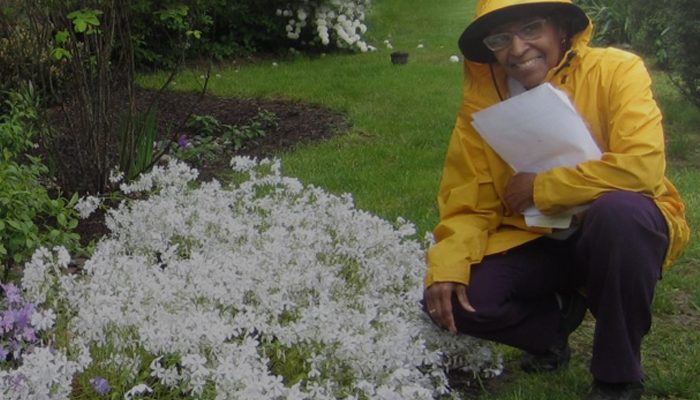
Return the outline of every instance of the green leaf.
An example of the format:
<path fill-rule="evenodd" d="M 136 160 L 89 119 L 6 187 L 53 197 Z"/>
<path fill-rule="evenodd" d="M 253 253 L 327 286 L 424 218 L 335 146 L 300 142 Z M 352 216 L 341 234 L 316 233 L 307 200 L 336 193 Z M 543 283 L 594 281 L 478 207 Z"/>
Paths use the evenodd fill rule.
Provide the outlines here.
<path fill-rule="evenodd" d="M 67 218 L 66 218 L 65 214 L 62 213 L 57 215 L 57 220 L 60 226 L 66 226 L 67 222 Z"/>
<path fill-rule="evenodd" d="M 19 222 L 21 221 L 13 220 L 7 220 L 7 222 L 10 226 L 16 230 L 21 230 L 22 226 L 23 225 Z"/>
<path fill-rule="evenodd" d="M 75 229 L 78 225 L 79 221 L 78 220 L 73 218 L 74 219 L 70 219 L 68 224 L 67 227 L 67 228 L 71 230 Z"/>
<path fill-rule="evenodd" d="M 47 234 L 48 238 L 52 241 L 56 241 L 57 239 L 61 234 L 61 233 L 59 230 L 53 229 Z"/>
<path fill-rule="evenodd" d="M 61 48 L 55 48 L 51 53 L 51 57 L 55 59 L 56 60 L 60 61 L 64 59 L 69 59 L 73 56 L 71 54 L 68 50 Z"/>
<path fill-rule="evenodd" d="M 93 9 L 94 10 L 85 9 L 75 11 L 68 14 L 67 17 L 69 19 L 73 22 L 74 30 L 79 33 L 89 32 L 92 31 L 92 28 L 100 26 L 100 22 L 98 16 L 102 14 L 102 11 Z"/>
<path fill-rule="evenodd" d="M 71 197 L 68 203 L 68 207 L 73 208 L 77 203 L 79 199 L 79 196 L 77 192 L 76 191 Z"/>
<path fill-rule="evenodd" d="M 81 20 L 75 20 L 74 23 L 74 28 L 76 32 L 81 33 L 85 32 L 87 29 L 87 24 L 84 20 L 80 19 Z"/>
<path fill-rule="evenodd" d="M 65 30 L 60 30 L 62 31 L 58 31 L 55 35 L 54 38 L 57 44 L 61 44 L 65 43 L 68 39 L 69 37 L 69 33 Z"/>

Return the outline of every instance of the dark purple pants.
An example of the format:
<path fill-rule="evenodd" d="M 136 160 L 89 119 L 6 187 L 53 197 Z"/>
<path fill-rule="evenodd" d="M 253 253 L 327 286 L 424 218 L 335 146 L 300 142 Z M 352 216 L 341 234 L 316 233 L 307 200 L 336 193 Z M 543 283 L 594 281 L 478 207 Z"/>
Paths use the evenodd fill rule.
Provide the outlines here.
<path fill-rule="evenodd" d="M 668 245 L 668 232 L 665 220 L 653 201 L 640 194 L 628 192 L 610 192 L 595 200 L 587 211 L 580 227 L 574 235 L 566 240 L 541 238 L 505 252 L 488 256 L 472 267 L 468 296 L 477 313 L 466 312 L 455 303 L 455 314 L 458 330 L 462 333 L 506 344 L 534 353 L 544 353 L 557 339 L 560 322 L 560 314 L 554 292 L 584 287 L 590 311 L 596 318 L 591 369 L 594 378 L 608 382 L 629 382 L 642 380 L 640 349 L 643 336 L 649 331 L 651 323 L 651 304 L 656 283 L 661 274 L 661 268 Z"/>

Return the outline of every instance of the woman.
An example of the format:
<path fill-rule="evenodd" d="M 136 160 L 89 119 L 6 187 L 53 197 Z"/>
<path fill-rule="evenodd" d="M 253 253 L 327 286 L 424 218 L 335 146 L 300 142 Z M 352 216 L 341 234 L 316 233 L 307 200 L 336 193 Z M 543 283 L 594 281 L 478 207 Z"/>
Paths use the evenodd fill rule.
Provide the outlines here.
<path fill-rule="evenodd" d="M 593 384 L 588 399 L 640 399 L 644 387 L 640 359 L 641 340 L 651 327 L 651 303 L 656 282 L 689 241 L 689 231 L 684 214 L 684 206 L 674 186 L 664 177 L 665 159 L 661 115 L 650 90 L 650 76 L 638 56 L 619 50 L 588 47 L 593 27 L 585 13 L 569 0 L 480 0 L 474 18 L 460 38 L 459 45 L 466 59 L 464 97 L 448 149 L 438 196 L 440 221 L 434 232 L 437 242 L 429 251 L 424 304 L 434 323 L 446 329 L 507 344 L 525 350 L 521 365 L 527 372 L 555 370 L 569 363 L 568 335 L 579 325 L 587 307 L 596 319 L 591 366 Z M 546 82 L 566 93 L 587 125 L 603 157 L 570 167 L 559 167 L 539 173 L 515 173 L 470 125 L 473 113 Z M 568 230 L 556 230 L 526 226 L 521 211 L 532 206 L 549 215 L 583 205 L 589 205 Z"/>

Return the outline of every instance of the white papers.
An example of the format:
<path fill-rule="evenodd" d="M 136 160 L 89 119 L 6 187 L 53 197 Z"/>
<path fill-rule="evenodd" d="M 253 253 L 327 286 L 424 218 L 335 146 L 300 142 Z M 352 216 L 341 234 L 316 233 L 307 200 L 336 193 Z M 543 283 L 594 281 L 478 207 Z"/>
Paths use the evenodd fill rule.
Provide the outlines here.
<path fill-rule="evenodd" d="M 584 161 L 601 158 L 601 153 L 591 136 L 585 123 L 564 93 L 546 83 L 474 114 L 472 124 L 491 147 L 517 172 L 542 172 L 560 166 L 572 167 Z M 580 207 L 556 216 L 545 216 L 533 207 L 523 212 L 528 226 L 539 226 L 557 228 L 568 228 L 572 215 L 580 211 Z"/>

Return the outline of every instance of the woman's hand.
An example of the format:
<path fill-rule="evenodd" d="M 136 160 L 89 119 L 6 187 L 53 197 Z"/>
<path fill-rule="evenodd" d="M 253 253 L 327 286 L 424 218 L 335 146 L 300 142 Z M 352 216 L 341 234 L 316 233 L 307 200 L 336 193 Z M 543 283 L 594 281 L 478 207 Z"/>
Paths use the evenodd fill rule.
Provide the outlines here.
<path fill-rule="evenodd" d="M 507 183 L 504 190 L 504 199 L 507 209 L 512 212 L 521 213 L 526 209 L 534 205 L 534 199 L 533 195 L 534 189 L 535 173 L 516 173 Z"/>
<path fill-rule="evenodd" d="M 454 319 L 452 304 L 453 295 L 456 295 L 459 305 L 465 310 L 469 312 L 474 312 L 476 311 L 470 303 L 467 296 L 466 286 L 460 283 L 446 282 L 438 282 L 433 284 L 424 291 L 424 300 L 426 308 L 433 322 L 440 327 L 446 329 L 455 335 L 457 331 Z"/>

